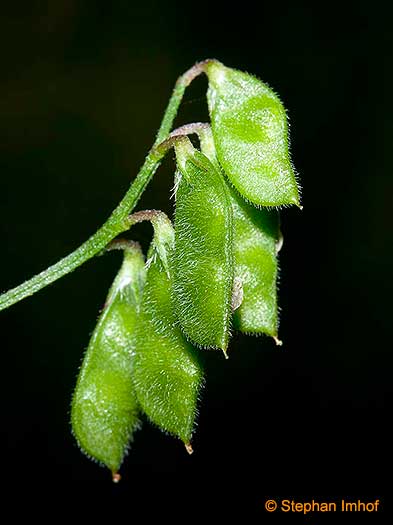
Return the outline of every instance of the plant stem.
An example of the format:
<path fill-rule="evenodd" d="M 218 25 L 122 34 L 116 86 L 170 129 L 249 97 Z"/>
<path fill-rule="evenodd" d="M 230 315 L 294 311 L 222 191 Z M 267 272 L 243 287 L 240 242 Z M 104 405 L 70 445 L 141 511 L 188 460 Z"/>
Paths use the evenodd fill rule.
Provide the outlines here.
<path fill-rule="evenodd" d="M 203 72 L 204 63 L 198 63 L 180 77 L 177 81 L 163 118 L 153 146 L 146 158 L 142 167 L 122 200 L 99 230 L 77 249 L 56 263 L 27 281 L 0 296 L 0 311 L 7 308 L 47 286 L 75 269 L 99 253 L 120 233 L 129 229 L 128 215 L 131 213 L 157 169 L 165 153 L 154 148 L 166 139 L 171 129 L 186 88 L 194 78 Z"/>

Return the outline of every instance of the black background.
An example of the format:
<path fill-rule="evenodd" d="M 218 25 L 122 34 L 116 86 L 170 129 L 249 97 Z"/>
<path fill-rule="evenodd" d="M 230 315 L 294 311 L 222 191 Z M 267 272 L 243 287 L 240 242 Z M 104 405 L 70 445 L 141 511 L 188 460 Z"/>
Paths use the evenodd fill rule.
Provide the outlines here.
<path fill-rule="evenodd" d="M 0 314 L 2 375 L 2 469 L 9 491 L 21 497 L 38 493 L 35 503 L 44 515 L 50 493 L 59 496 L 62 510 L 73 506 L 73 496 L 81 494 L 86 511 L 107 508 L 118 518 L 120 509 L 129 513 L 129 522 L 138 512 L 174 515 L 184 507 L 184 520 L 198 511 L 208 516 L 236 510 L 271 519 L 263 509 L 266 498 L 381 500 L 385 509 L 389 506 L 388 481 L 391 465 L 391 348 L 392 110 L 392 51 L 390 14 L 377 3 L 346 2 L 309 7 L 307 3 L 225 4 L 60 0 L 52 2 L 16 2 L 3 8 L 0 36 L 1 59 L 0 130 L 1 290 L 13 287 L 74 249 L 103 223 L 134 177 L 152 143 L 175 79 L 195 62 L 210 56 L 261 77 L 279 93 L 290 115 L 292 156 L 302 181 L 304 210 L 287 209 L 281 214 L 285 241 L 281 256 L 281 349 L 266 338 L 234 337 L 228 362 L 213 352 L 206 354 L 207 385 L 203 394 L 194 455 L 189 458 L 179 443 L 145 423 L 122 470 L 123 482 L 114 487 L 107 472 L 81 455 L 71 434 L 69 422 L 70 400 L 82 354 L 120 259 L 116 254 L 95 259 L 45 290 Z M 173 159 L 168 157 L 140 202 L 139 209 L 151 207 L 173 212 L 168 196 L 172 183 Z M 176 124 L 206 119 L 205 80 L 199 78 L 187 92 Z M 132 236 L 148 246 L 150 229 L 138 225 Z"/>

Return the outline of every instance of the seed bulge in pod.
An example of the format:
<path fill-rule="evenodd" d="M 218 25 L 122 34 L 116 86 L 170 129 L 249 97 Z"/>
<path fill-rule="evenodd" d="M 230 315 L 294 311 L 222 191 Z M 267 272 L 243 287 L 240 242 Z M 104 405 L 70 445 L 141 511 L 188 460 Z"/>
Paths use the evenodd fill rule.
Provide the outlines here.
<path fill-rule="evenodd" d="M 278 338 L 277 276 L 278 268 L 277 253 L 281 236 L 279 224 L 279 215 L 277 210 L 259 209 L 246 202 L 233 187 L 229 185 L 230 200 L 233 213 L 234 284 L 232 299 L 232 308 L 234 312 L 234 328 L 242 332 L 257 334 L 264 333 L 273 337 L 277 344 L 281 343 Z M 220 169 L 216 155 L 213 136 L 211 130 L 208 126 L 204 126 L 198 130 L 202 151 L 218 169 Z"/>
<path fill-rule="evenodd" d="M 232 229 L 232 212 L 228 188 L 221 173 L 205 155 L 193 148 L 189 140 L 184 138 L 175 145 L 179 177 L 177 182 L 175 228 L 175 250 L 173 258 L 174 277 L 173 300 L 176 316 L 186 336 L 195 344 L 202 347 L 221 348 L 225 353 L 228 345 L 231 315 L 231 299 L 234 273 L 233 262 Z"/>
<path fill-rule="evenodd" d="M 165 431 L 180 438 L 189 449 L 196 418 L 198 397 L 203 378 L 203 373 L 196 351 L 186 339 L 176 323 L 171 302 L 172 272 L 170 263 L 174 242 L 174 230 L 169 220 L 162 212 L 157 212 L 157 216 L 151 219 L 155 230 L 154 237 L 148 256 L 148 269 L 141 310 L 137 330 L 133 379 L 138 400 L 141 407 L 151 421 Z"/>
<path fill-rule="evenodd" d="M 285 109 L 276 94 L 263 82 L 248 74 L 225 66 L 215 60 L 207 62 L 205 69 L 209 80 L 208 101 L 212 128 L 218 159 L 229 179 L 242 196 L 254 204 L 264 206 L 299 205 L 299 192 L 289 153 L 288 125 Z"/>

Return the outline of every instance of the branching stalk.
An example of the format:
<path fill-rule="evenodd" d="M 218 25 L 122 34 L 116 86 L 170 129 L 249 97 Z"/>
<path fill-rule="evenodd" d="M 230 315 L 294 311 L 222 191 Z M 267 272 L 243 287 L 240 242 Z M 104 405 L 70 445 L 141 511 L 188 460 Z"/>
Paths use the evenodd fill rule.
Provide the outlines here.
<path fill-rule="evenodd" d="M 9 307 L 25 298 L 30 296 L 74 270 L 102 251 L 119 234 L 129 229 L 130 224 L 128 218 L 156 171 L 167 149 L 157 148 L 168 137 L 186 88 L 197 76 L 203 72 L 209 61 L 203 61 L 193 66 L 177 80 L 158 132 L 153 146 L 146 158 L 142 167 L 122 200 L 99 230 L 78 248 L 67 256 L 37 275 L 5 293 L 0 296 L 0 311 Z"/>

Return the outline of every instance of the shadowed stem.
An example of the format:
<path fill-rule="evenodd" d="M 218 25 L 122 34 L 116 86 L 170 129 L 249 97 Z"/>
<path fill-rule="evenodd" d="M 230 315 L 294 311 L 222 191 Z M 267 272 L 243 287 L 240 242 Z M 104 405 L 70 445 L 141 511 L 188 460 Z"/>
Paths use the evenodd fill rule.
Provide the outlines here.
<path fill-rule="evenodd" d="M 168 136 L 171 129 L 185 90 L 195 77 L 202 73 L 208 61 L 204 61 L 196 64 L 180 77 L 177 81 L 163 118 L 153 146 L 146 158 L 142 167 L 122 200 L 101 228 L 78 248 L 67 256 L 34 277 L 0 296 L 0 311 L 7 308 L 25 298 L 32 295 L 75 269 L 99 253 L 119 234 L 129 229 L 129 223 L 128 216 L 135 207 L 137 203 L 157 169 L 166 151 L 161 151 L 156 146 L 164 141 Z"/>

